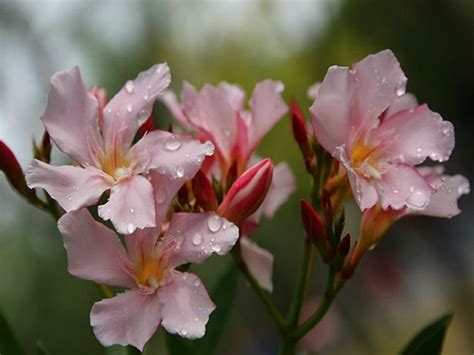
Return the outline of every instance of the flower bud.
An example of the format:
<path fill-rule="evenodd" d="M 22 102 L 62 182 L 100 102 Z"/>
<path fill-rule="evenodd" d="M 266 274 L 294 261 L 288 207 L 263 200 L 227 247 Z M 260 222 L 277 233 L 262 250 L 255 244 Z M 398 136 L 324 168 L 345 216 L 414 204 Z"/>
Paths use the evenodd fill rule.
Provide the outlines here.
<path fill-rule="evenodd" d="M 155 128 L 153 118 L 151 115 L 140 127 L 138 130 L 138 137 L 141 137 L 147 133 L 153 131 Z"/>
<path fill-rule="evenodd" d="M 300 207 L 301 215 L 305 231 L 307 236 L 310 240 L 316 247 L 319 251 L 323 258 L 324 262 L 329 262 L 332 256 L 332 254 L 329 243 L 325 227 L 322 219 L 316 210 L 306 201 L 303 198 L 300 203 Z"/>
<path fill-rule="evenodd" d="M 30 200 L 35 200 L 36 198 L 34 191 L 28 188 L 25 182 L 24 174 L 14 154 L 6 144 L 2 141 L 0 141 L 0 171 L 3 171 L 8 181 L 13 188 L 26 198 Z"/>
<path fill-rule="evenodd" d="M 205 173 L 200 169 L 192 180 L 192 186 L 197 205 L 204 209 L 206 211 L 215 211 L 217 207 L 217 199 L 212 184 L 209 180 Z"/>
<path fill-rule="evenodd" d="M 47 131 L 45 131 L 42 138 L 41 145 L 37 145 L 34 139 L 33 140 L 33 154 L 34 158 L 42 161 L 46 163 L 50 163 L 51 147 L 51 140 L 49 135 Z"/>
<path fill-rule="evenodd" d="M 350 250 L 351 242 L 350 234 L 346 234 L 346 235 L 339 243 L 337 248 L 337 252 L 340 257 L 345 258 L 348 254 Z"/>
<path fill-rule="evenodd" d="M 245 171 L 232 185 L 218 209 L 218 213 L 232 222 L 238 225 L 259 208 L 266 196 L 272 180 L 274 166 L 272 160 L 267 158 Z"/>
<path fill-rule="evenodd" d="M 315 156 L 311 148 L 308 137 L 307 126 L 303 115 L 299 106 L 295 100 L 290 105 L 291 117 L 292 129 L 294 138 L 297 142 L 304 159 L 306 168 L 308 172 L 313 173 L 315 170 L 316 163 Z"/>

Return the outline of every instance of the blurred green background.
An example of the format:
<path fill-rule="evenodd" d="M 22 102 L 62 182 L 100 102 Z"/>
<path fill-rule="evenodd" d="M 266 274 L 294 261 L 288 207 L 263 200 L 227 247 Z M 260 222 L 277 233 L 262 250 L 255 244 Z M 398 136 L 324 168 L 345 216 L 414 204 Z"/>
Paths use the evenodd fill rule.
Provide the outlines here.
<path fill-rule="evenodd" d="M 285 99 L 297 98 L 304 108 L 312 104 L 306 96 L 307 87 L 321 79 L 330 64 L 347 65 L 384 48 L 391 48 L 398 57 L 409 80 L 408 89 L 456 126 L 457 147 L 447 165 L 448 174 L 462 173 L 473 181 L 474 73 L 474 2 L 466 0 L 233 1 L 24 1 L 2 0 L 0 4 L 0 136 L 15 152 L 24 168 L 31 161 L 31 137 L 43 134 L 39 118 L 43 114 L 50 75 L 78 64 L 88 84 L 104 86 L 112 96 L 125 81 L 155 63 L 166 61 L 173 71 L 172 89 L 179 91 L 184 79 L 200 87 L 206 82 L 215 84 L 222 80 L 240 84 L 250 93 L 256 82 L 268 78 L 285 82 Z M 394 226 L 379 246 L 365 258 L 355 276 L 347 285 L 335 303 L 329 337 L 315 336 L 315 349 L 324 354 L 395 354 L 419 328 L 447 311 L 455 311 L 454 321 L 448 332 L 445 354 L 471 354 L 474 350 L 474 257 L 473 199 L 471 195 L 461 199 L 463 214 L 448 221 L 419 217 L 402 220 Z M 28 205 L 11 190 L 2 174 L 0 183 L 0 307 L 27 351 L 34 354 L 36 340 L 40 338 L 52 354 L 103 354 L 88 324 L 90 307 L 101 297 L 94 285 L 68 275 L 64 250 L 53 219 Z M 275 254 L 274 298 L 281 309 L 286 309 L 297 273 L 303 235 L 298 212 L 298 200 L 308 194 L 308 183 L 297 147 L 291 137 L 289 120 L 286 116 L 264 140 L 259 150 L 260 155 L 288 161 L 298 179 L 298 190 L 272 221 L 265 221 L 255 236 L 256 240 Z M 274 354 L 277 350 L 277 334 L 264 310 L 250 288 L 241 280 L 231 319 L 219 348 L 222 354 Z M 228 259 L 214 257 L 197 269 L 210 288 L 215 284 Z M 318 263 L 311 297 L 319 297 L 324 282 L 322 266 Z M 156 123 L 164 128 L 170 123 L 169 113 L 157 103 L 155 113 Z M 147 354 L 164 353 L 161 330 L 153 339 Z M 356 232 L 358 213 L 350 203 L 346 208 L 353 221 L 347 228 Z M 56 151 L 53 158 L 56 163 L 65 159 Z"/>

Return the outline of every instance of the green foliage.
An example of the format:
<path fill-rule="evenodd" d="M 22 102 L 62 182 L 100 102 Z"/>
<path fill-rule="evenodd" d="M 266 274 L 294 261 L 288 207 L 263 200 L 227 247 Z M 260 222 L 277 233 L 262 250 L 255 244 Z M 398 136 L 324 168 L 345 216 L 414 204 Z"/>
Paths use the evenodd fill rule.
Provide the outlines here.
<path fill-rule="evenodd" d="M 5 355 L 23 355 L 24 353 L 20 346 L 20 345 L 4 316 L 2 312 L 0 312 L 0 354 Z"/>
<path fill-rule="evenodd" d="M 187 339 L 184 339 L 176 335 L 167 334 L 166 337 L 169 353 L 171 355 L 180 355 L 184 354 L 193 355 L 199 355 L 204 354 L 209 355 L 216 354 L 217 348 L 225 327 L 224 327 L 230 315 L 237 290 L 238 271 L 232 264 L 224 274 L 223 274 L 210 294 L 211 298 L 218 308 L 211 314 L 210 319 L 206 328 L 206 335 L 201 339 L 192 341 Z"/>
<path fill-rule="evenodd" d="M 434 321 L 419 332 L 404 349 L 401 353 L 401 355 L 423 355 L 427 354 L 436 355 L 441 353 L 446 331 L 452 319 L 452 314 L 447 314 Z"/>

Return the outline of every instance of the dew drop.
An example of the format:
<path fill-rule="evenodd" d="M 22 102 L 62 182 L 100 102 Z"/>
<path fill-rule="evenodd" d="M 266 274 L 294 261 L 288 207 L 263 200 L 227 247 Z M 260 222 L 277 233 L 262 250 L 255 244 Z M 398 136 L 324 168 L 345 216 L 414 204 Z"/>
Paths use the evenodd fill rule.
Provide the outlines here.
<path fill-rule="evenodd" d="M 132 233 L 135 229 L 135 226 L 131 223 L 129 223 L 127 227 L 127 229 L 128 233 Z"/>
<path fill-rule="evenodd" d="M 195 322 L 199 322 L 199 318 L 195 317 L 194 320 Z"/>
<path fill-rule="evenodd" d="M 422 208 L 426 206 L 429 200 L 427 195 L 424 191 L 418 190 L 414 190 L 408 197 L 407 201 L 413 206 L 416 208 Z"/>
<path fill-rule="evenodd" d="M 133 105 L 132 103 L 128 103 L 126 107 L 126 108 L 129 113 L 133 111 Z"/>
<path fill-rule="evenodd" d="M 448 188 L 447 191 L 447 193 L 452 193 L 453 192 L 453 188 Z"/>
<path fill-rule="evenodd" d="M 188 330 L 186 328 L 182 328 L 179 332 L 180 335 L 182 336 L 186 336 L 188 334 Z"/>
<path fill-rule="evenodd" d="M 198 233 L 196 233 L 192 238 L 192 240 L 193 244 L 197 246 L 202 244 L 203 240 L 202 235 Z"/>
<path fill-rule="evenodd" d="M 198 310 L 202 311 L 203 309 L 203 307 L 202 306 L 198 306 Z"/>
<path fill-rule="evenodd" d="M 158 204 L 162 204 L 165 200 L 167 196 L 167 190 L 166 192 L 165 188 L 162 187 L 158 189 L 156 197 L 156 200 Z"/>
<path fill-rule="evenodd" d="M 181 165 L 180 164 L 177 168 L 176 173 L 177 176 L 181 178 L 184 176 L 184 167 Z"/>
<path fill-rule="evenodd" d="M 394 194 L 399 194 L 399 190 L 394 188 L 393 191 Z"/>
<path fill-rule="evenodd" d="M 130 80 L 126 82 L 125 86 L 126 90 L 129 94 L 133 93 L 134 89 L 134 85 L 133 81 Z"/>
<path fill-rule="evenodd" d="M 184 280 L 188 279 L 189 275 L 189 273 L 188 272 L 184 272 L 182 275 L 182 279 Z"/>
<path fill-rule="evenodd" d="M 159 174 L 163 174 L 162 175 L 166 173 L 166 169 L 165 166 L 161 165 L 160 165 L 157 170 Z"/>
<path fill-rule="evenodd" d="M 179 149 L 182 145 L 181 140 L 180 142 L 179 138 L 174 135 L 172 135 L 167 138 L 166 139 L 164 143 L 164 148 L 169 151 L 175 151 Z"/>
<path fill-rule="evenodd" d="M 461 195 L 470 193 L 470 187 L 468 183 L 467 183 L 460 185 L 458 188 L 458 194 Z"/>
<path fill-rule="evenodd" d="M 67 200 L 71 201 L 72 199 L 73 198 L 69 195 L 67 195 Z"/>
<path fill-rule="evenodd" d="M 208 227 L 210 231 L 215 233 L 216 232 L 220 230 L 222 226 L 222 219 L 217 215 L 211 215 L 208 219 Z"/>
<path fill-rule="evenodd" d="M 133 208 L 130 208 L 130 212 L 132 215 L 135 211 Z"/>
<path fill-rule="evenodd" d="M 397 87 L 396 94 L 396 95 L 400 97 L 400 96 L 404 95 L 406 91 L 404 87 L 402 86 L 398 88 Z"/>
<path fill-rule="evenodd" d="M 149 98 L 149 95 L 148 94 L 144 94 L 143 98 L 146 102 Z"/>
<path fill-rule="evenodd" d="M 216 253 L 220 253 L 222 250 L 222 248 L 220 244 L 216 243 L 212 246 L 212 250 L 216 252 Z"/>
<path fill-rule="evenodd" d="M 198 287 L 202 284 L 201 283 L 199 279 L 195 279 L 193 283 L 193 285 L 196 287 Z"/>

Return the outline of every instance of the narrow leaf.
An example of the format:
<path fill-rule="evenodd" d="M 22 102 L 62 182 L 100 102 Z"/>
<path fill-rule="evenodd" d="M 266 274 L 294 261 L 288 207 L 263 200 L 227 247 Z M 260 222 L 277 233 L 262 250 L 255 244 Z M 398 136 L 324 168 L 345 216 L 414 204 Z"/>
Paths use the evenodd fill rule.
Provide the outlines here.
<path fill-rule="evenodd" d="M 6 320 L 0 311 L 0 354 L 5 355 L 20 355 L 24 354 L 24 353 L 19 344 L 15 336 Z"/>
<path fill-rule="evenodd" d="M 446 331 L 452 319 L 452 314 L 447 314 L 434 321 L 419 332 L 404 349 L 401 353 L 401 355 L 423 355 L 428 354 L 432 355 L 441 354 L 441 353 Z"/>

